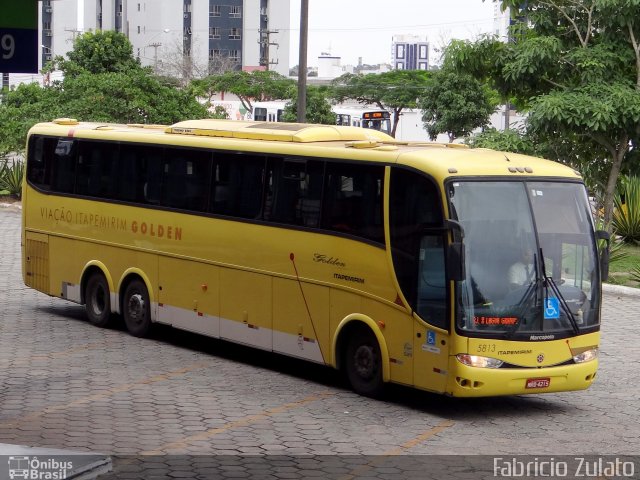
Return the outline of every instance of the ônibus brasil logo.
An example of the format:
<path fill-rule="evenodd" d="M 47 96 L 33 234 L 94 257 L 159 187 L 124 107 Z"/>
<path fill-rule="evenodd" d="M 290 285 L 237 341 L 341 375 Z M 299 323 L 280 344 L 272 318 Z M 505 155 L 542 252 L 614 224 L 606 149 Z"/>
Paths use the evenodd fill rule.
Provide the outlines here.
<path fill-rule="evenodd" d="M 73 466 L 71 461 L 61 461 L 54 458 L 49 458 L 41 460 L 37 457 L 21 456 L 8 456 L 9 477 L 11 480 L 16 479 L 39 480 L 62 480 L 67 478 L 67 474 L 71 472 Z"/>

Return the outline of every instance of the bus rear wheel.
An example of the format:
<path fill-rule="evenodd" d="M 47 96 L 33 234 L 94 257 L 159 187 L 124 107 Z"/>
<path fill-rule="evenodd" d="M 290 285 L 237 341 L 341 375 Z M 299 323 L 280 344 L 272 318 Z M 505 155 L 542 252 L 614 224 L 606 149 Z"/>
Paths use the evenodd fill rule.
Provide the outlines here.
<path fill-rule="evenodd" d="M 353 390 L 359 394 L 370 397 L 379 397 L 383 393 L 384 385 L 382 373 L 382 362 L 380 348 L 377 340 L 372 331 L 366 328 L 361 328 L 351 334 L 346 350 L 345 365 L 346 375 Z"/>
<path fill-rule="evenodd" d="M 135 279 L 129 283 L 125 291 L 123 299 L 123 315 L 126 326 L 130 334 L 137 337 L 144 337 L 149 334 L 151 326 L 150 310 L 149 295 L 145 283 L 139 279 Z"/>
<path fill-rule="evenodd" d="M 84 293 L 86 314 L 90 323 L 99 327 L 105 327 L 109 325 L 111 317 L 110 294 L 109 287 L 106 279 L 102 273 L 92 273 L 86 284 Z"/>

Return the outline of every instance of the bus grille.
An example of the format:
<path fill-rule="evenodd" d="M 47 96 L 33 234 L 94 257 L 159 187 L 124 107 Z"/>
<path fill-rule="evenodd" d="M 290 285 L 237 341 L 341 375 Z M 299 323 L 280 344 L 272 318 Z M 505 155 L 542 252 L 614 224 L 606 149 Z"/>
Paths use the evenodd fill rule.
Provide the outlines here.
<path fill-rule="evenodd" d="M 26 270 L 26 285 L 42 292 L 48 293 L 49 288 L 49 254 L 48 243 L 36 240 L 26 239 L 26 260 L 25 264 Z"/>

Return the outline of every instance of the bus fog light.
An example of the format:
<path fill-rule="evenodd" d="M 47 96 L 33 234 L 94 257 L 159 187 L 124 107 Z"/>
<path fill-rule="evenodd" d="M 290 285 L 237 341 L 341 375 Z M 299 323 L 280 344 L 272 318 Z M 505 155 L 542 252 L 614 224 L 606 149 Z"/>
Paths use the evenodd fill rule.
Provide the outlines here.
<path fill-rule="evenodd" d="M 458 354 L 456 356 L 457 360 L 464 364 L 468 366 L 484 368 L 497 368 L 502 367 L 503 361 L 493 358 L 473 355 L 467 354 Z"/>
<path fill-rule="evenodd" d="M 594 348 L 581 353 L 572 357 L 575 363 L 583 363 L 594 360 L 598 358 L 598 349 Z"/>

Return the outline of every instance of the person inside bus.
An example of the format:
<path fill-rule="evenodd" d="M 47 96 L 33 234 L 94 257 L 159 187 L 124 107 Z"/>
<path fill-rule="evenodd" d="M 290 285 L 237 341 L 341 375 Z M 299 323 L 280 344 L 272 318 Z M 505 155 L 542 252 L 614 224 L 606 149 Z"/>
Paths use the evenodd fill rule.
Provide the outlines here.
<path fill-rule="evenodd" d="M 521 253 L 521 257 L 518 261 L 511 265 L 508 272 L 509 284 L 511 289 L 515 289 L 527 285 L 531 283 L 535 277 L 535 269 L 533 252 L 531 248 L 524 248 Z"/>

